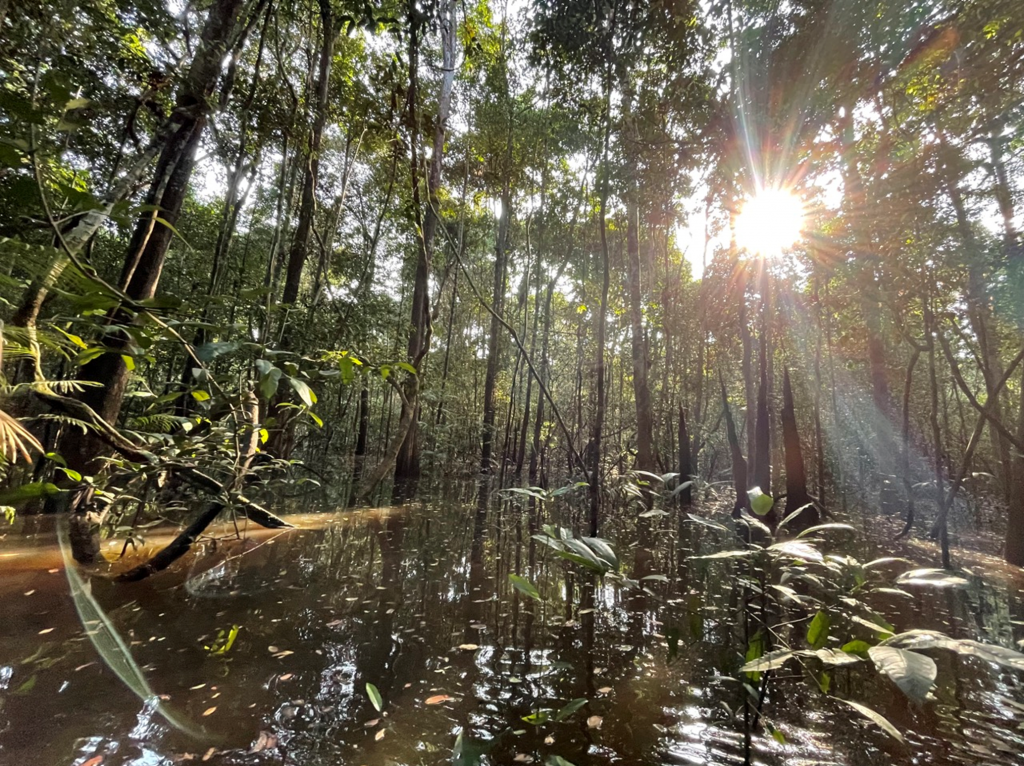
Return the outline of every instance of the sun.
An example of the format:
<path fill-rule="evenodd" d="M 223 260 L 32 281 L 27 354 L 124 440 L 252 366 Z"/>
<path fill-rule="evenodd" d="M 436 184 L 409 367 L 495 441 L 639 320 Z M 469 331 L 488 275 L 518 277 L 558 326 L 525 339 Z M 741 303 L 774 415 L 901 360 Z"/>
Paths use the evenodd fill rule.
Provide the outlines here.
<path fill-rule="evenodd" d="M 799 240 L 804 224 L 804 210 L 802 201 L 790 191 L 780 188 L 765 187 L 761 189 L 744 203 L 736 220 L 736 239 L 739 246 L 753 253 L 766 257 L 777 257 Z"/>

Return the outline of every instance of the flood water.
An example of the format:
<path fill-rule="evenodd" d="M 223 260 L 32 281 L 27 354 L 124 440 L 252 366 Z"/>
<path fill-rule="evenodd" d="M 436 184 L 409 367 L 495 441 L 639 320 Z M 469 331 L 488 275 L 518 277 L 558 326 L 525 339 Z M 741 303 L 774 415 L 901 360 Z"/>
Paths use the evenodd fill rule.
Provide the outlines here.
<path fill-rule="evenodd" d="M 171 570 L 134 585 L 92 576 L 91 592 L 124 638 L 152 688 L 194 733 L 179 731 L 131 692 L 103 662 L 78 619 L 53 532 L 21 519 L 0 538 L 0 763 L 23 766 L 207 763 L 383 766 L 452 763 L 458 739 L 460 763 L 544 763 L 558 755 L 573 764 L 734 764 L 744 762 L 742 689 L 735 679 L 745 646 L 737 615 L 736 561 L 690 559 L 737 543 L 672 513 L 660 519 L 650 549 L 632 546 L 629 524 L 612 522 L 603 535 L 614 541 L 625 568 L 666 575 L 643 593 L 598 583 L 530 539 L 517 506 L 493 507 L 485 515 L 455 502 L 297 518 L 299 529 L 256 534 L 240 544 L 229 525 L 216 529 L 223 539 Z M 934 699 L 921 707 L 908 702 L 891 683 L 859 666 L 836 669 L 830 693 L 871 705 L 905 733 L 904 746 L 810 685 L 797 668 L 784 668 L 766 701 L 765 713 L 786 739 L 781 744 L 759 728 L 753 739 L 753 762 L 769 764 L 1024 764 L 1024 676 L 969 658 L 931 652 L 940 667 Z M 961 590 L 913 589 L 914 597 L 882 605 L 896 629 L 929 628 L 1012 647 L 1024 636 L 1019 582 L 998 571 Z M 537 711 L 558 711 L 577 698 L 588 702 L 561 721 L 523 722 Z M 544 600 L 527 599 L 510 585 L 509 573 L 520 573 L 538 586 Z M 377 713 L 366 694 L 367 682 L 379 689 L 385 714 Z M 215 652 L 234 625 L 238 633 L 229 651 Z M 871 558 L 870 543 L 858 543 L 853 555 Z"/>

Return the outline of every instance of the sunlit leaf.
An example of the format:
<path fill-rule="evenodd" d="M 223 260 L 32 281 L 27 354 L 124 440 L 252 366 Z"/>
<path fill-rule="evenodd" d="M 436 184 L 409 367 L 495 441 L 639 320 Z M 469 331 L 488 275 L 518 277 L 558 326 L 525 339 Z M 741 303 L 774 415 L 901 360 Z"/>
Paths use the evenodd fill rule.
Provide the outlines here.
<path fill-rule="evenodd" d="M 378 712 L 382 712 L 383 706 L 383 702 L 382 697 L 377 687 L 371 683 L 366 683 L 366 689 L 367 695 L 372 705 Z"/>
<path fill-rule="evenodd" d="M 839 701 L 849 706 L 866 718 L 880 727 L 888 734 L 899 741 L 905 744 L 905 740 L 901 733 L 883 716 L 876 711 L 861 704 L 853 701 L 839 698 Z"/>
<path fill-rule="evenodd" d="M 874 646 L 867 651 L 878 670 L 886 675 L 911 699 L 919 703 L 925 700 L 934 684 L 937 676 L 937 666 L 930 657 L 910 651 L 889 646 Z"/>
<path fill-rule="evenodd" d="M 509 579 L 512 584 L 518 591 L 531 598 L 536 600 L 540 600 L 541 596 L 538 590 L 529 581 L 522 577 L 514 574 L 510 574 Z"/>

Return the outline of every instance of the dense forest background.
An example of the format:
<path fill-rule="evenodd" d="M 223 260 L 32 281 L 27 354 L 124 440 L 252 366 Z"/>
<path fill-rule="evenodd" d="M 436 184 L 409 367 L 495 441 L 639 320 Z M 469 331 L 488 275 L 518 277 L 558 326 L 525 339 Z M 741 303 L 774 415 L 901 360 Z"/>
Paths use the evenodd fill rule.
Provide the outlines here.
<path fill-rule="evenodd" d="M 95 558 L 97 529 L 123 532 L 154 517 L 191 522 L 196 533 L 227 505 L 269 526 L 277 513 L 325 496 L 334 506 L 390 496 L 401 501 L 477 480 L 484 495 L 499 488 L 580 486 L 577 523 L 593 535 L 626 477 L 671 474 L 675 501 L 750 506 L 752 487 L 825 512 L 855 507 L 904 516 L 907 534 L 938 535 L 949 563 L 949 534 L 983 530 L 1000 538 L 1007 561 L 1024 566 L 1024 253 L 1020 237 L 1024 168 L 1024 9 L 1018 0 L 792 1 L 591 0 L 366 2 L 351 0 L 0 0 L 0 314 L 3 318 L 7 503 L 71 511 L 76 558 Z M 772 195 L 801 201 L 802 219 L 795 241 L 780 241 L 771 209 L 752 226 L 744 206 Z M 215 499 L 195 519 L 193 494 Z"/>

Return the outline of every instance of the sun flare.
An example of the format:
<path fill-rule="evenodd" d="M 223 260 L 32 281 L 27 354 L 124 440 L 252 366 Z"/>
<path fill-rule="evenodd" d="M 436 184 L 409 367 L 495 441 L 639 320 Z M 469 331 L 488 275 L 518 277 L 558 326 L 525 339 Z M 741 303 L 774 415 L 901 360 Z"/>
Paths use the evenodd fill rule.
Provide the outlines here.
<path fill-rule="evenodd" d="M 797 196 L 787 190 L 779 188 L 762 188 L 743 204 L 736 222 L 736 238 L 739 245 L 751 252 L 767 257 L 776 257 L 800 238 L 804 223 L 803 204 Z"/>

